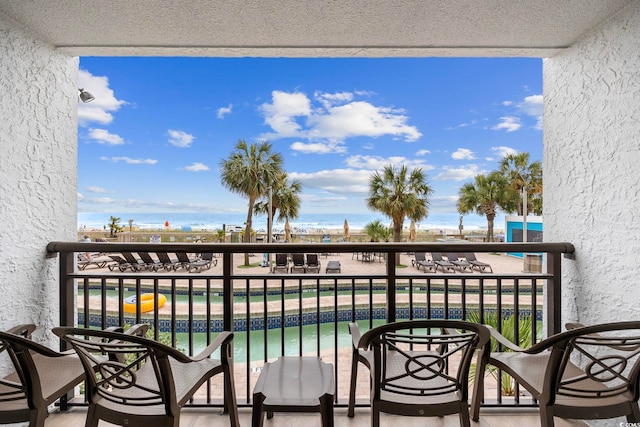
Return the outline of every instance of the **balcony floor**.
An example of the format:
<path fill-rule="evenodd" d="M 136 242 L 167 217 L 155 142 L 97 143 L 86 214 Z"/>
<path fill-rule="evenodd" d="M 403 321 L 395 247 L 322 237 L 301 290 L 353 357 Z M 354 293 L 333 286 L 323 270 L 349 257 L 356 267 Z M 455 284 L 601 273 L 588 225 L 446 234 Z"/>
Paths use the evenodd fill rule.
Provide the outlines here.
<path fill-rule="evenodd" d="M 534 410 L 486 408 L 482 410 L 479 422 L 472 422 L 471 427 L 535 427 L 540 426 L 538 412 Z M 381 414 L 381 427 L 401 425 L 405 427 L 452 427 L 459 426 L 459 420 L 457 416 L 423 418 L 419 417 L 403 417 Z M 229 426 L 228 417 L 217 414 L 218 408 L 214 411 L 209 411 L 202 409 L 185 409 L 182 413 L 180 427 L 196 427 Z M 320 414 L 276 413 L 270 421 L 265 418 L 264 427 L 279 427 L 320 426 Z M 84 427 L 86 418 L 86 409 L 77 407 L 66 413 L 52 413 L 46 422 L 46 427 Z M 346 408 L 336 408 L 334 416 L 335 427 L 365 427 L 370 426 L 369 411 L 365 408 L 357 409 L 355 418 L 347 418 Z M 568 420 L 556 418 L 556 427 L 583 427 L 587 424 L 578 420 Z M 251 425 L 251 413 L 249 409 L 244 408 L 239 411 L 240 425 L 247 427 Z M 100 421 L 99 427 L 114 426 Z"/>

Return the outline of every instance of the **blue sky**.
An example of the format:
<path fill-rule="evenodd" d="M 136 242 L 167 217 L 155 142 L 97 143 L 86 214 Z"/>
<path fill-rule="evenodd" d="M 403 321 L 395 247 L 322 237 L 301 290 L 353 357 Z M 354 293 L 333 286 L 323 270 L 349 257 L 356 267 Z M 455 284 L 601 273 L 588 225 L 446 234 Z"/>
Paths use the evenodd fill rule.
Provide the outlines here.
<path fill-rule="evenodd" d="M 267 140 L 284 156 L 284 168 L 303 185 L 301 213 L 366 213 L 367 182 L 372 173 L 391 163 L 423 168 L 434 191 L 429 210 L 434 213 L 454 213 L 459 188 L 479 174 L 495 170 L 501 157 L 508 153 L 528 151 L 532 160 L 542 160 L 542 59 L 525 58 L 383 58 L 379 59 L 249 58 L 138 58 L 81 57 L 78 86 L 94 94 L 96 101 L 78 104 L 79 135 L 78 211 L 85 212 L 246 212 L 246 200 L 221 186 L 219 174 L 220 161 L 229 155 L 239 138 L 251 143 Z"/>

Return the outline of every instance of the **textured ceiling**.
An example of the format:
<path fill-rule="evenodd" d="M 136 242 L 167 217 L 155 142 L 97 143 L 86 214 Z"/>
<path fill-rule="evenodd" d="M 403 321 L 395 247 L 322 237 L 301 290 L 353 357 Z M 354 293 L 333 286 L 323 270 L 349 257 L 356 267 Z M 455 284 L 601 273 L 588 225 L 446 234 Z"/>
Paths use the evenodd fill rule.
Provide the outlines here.
<path fill-rule="evenodd" d="M 0 11 L 39 38 L 70 54 L 79 56 L 102 55 L 247 56 L 524 56 L 546 57 L 573 44 L 618 11 L 636 0 L 290 0 L 259 0 L 251 1 L 229 0 L 0 0 Z"/>

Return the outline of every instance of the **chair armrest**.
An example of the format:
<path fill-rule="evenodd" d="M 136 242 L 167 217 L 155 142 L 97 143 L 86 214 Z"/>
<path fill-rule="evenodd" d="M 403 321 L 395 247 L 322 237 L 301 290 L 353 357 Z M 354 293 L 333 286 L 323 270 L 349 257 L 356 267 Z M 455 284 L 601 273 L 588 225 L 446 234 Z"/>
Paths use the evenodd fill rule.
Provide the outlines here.
<path fill-rule="evenodd" d="M 224 331 L 217 335 L 217 336 L 212 343 L 211 343 L 197 355 L 189 358 L 191 361 L 196 362 L 207 358 L 218 348 L 222 346 L 226 347 L 230 344 L 233 339 L 233 333 L 229 331 Z"/>
<path fill-rule="evenodd" d="M 149 326 L 148 324 L 136 324 L 127 329 L 124 333 L 128 335 L 133 335 L 141 337 L 146 337 L 146 333 L 148 332 Z"/>
<path fill-rule="evenodd" d="M 485 325 L 489 331 L 492 338 L 494 338 L 497 342 L 511 350 L 517 352 L 527 351 L 521 347 L 520 347 L 513 343 L 501 334 L 495 329 L 489 325 Z"/>
<path fill-rule="evenodd" d="M 354 349 L 360 348 L 359 347 L 359 342 L 361 338 L 361 333 L 360 333 L 358 324 L 354 322 L 350 322 L 348 325 L 349 332 L 352 338 L 352 345 Z"/>
<path fill-rule="evenodd" d="M 30 338 L 32 333 L 36 328 L 37 327 L 33 324 L 22 324 L 13 327 L 4 332 L 10 333 L 16 335 L 22 336 L 26 338 Z"/>
<path fill-rule="evenodd" d="M 565 328 L 568 330 L 572 330 L 580 328 L 586 326 L 580 323 L 568 322 L 570 323 L 566 323 Z"/>

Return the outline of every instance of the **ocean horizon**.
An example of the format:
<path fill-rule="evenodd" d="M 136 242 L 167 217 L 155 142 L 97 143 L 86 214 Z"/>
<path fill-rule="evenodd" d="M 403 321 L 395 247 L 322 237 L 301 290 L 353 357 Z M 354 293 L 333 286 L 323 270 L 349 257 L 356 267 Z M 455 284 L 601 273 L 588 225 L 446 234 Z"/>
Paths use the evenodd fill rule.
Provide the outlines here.
<path fill-rule="evenodd" d="M 120 225 L 127 228 L 129 219 L 133 219 L 133 226 L 143 230 L 152 230 L 163 229 L 168 221 L 170 229 L 178 229 L 206 231 L 212 231 L 231 225 L 243 226 L 246 219 L 246 213 L 101 213 L 78 212 L 77 223 L 78 230 L 95 230 L 108 229 L 109 219 L 112 216 L 120 218 Z M 390 219 L 378 213 L 358 213 L 312 214 L 306 213 L 289 222 L 293 230 L 307 232 L 329 232 L 342 229 L 346 218 L 351 230 L 361 230 L 369 223 L 378 219 L 384 224 L 390 224 Z M 425 219 L 416 224 L 418 231 L 453 231 L 457 233 L 459 229 L 459 213 L 432 213 Z M 487 227 L 486 217 L 475 214 L 463 215 L 463 231 L 486 231 Z M 267 226 L 267 216 L 253 216 L 253 229 L 259 232 L 266 230 Z M 505 215 L 497 215 L 494 222 L 494 232 L 502 231 L 505 227 Z M 273 228 L 275 232 L 284 229 L 284 222 L 275 222 Z M 405 220 L 404 228 L 408 229 L 410 222 Z"/>

